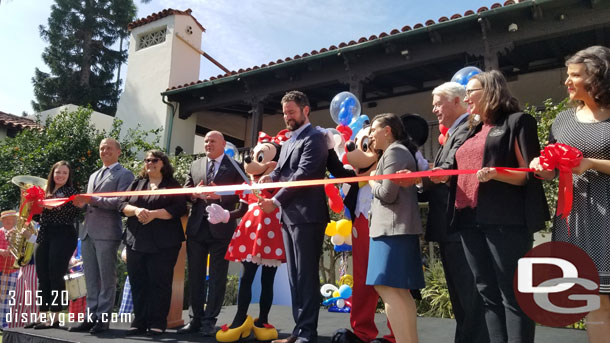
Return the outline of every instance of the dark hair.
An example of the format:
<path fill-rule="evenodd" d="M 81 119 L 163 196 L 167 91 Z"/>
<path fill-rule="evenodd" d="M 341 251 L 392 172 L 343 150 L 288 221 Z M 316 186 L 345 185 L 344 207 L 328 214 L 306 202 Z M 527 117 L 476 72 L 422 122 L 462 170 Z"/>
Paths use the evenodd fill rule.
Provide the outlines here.
<path fill-rule="evenodd" d="M 417 151 L 417 146 L 412 142 L 405 129 L 402 121 L 400 117 L 393 113 L 383 113 L 375 116 L 371 122 L 371 126 L 375 121 L 379 121 L 382 127 L 390 126 L 390 128 L 393 138 L 403 144 L 414 156 Z"/>
<path fill-rule="evenodd" d="M 500 71 L 493 70 L 492 71 L 480 73 L 473 76 L 470 80 L 475 79 L 481 83 L 482 91 L 482 96 L 481 100 L 482 106 L 482 110 L 485 114 L 486 122 L 492 124 L 496 124 L 510 114 L 520 111 L 519 101 L 511 95 L 505 78 Z"/>
<path fill-rule="evenodd" d="M 54 178 L 54 173 L 57 168 L 61 166 L 66 166 L 69 170 L 68 178 L 65 184 L 70 187 L 74 186 L 73 185 L 73 172 L 69 162 L 65 161 L 66 160 L 62 160 L 55 163 L 52 167 L 48 175 L 47 182 L 46 190 L 45 191 L 47 195 L 51 195 L 56 185 Z"/>
<path fill-rule="evenodd" d="M 307 95 L 300 91 L 295 90 L 287 92 L 281 99 L 281 104 L 284 104 L 291 101 L 295 102 L 300 109 L 303 110 L 306 106 L 310 107 L 310 103 L 308 98 Z"/>
<path fill-rule="evenodd" d="M 163 167 L 161 169 L 161 173 L 164 179 L 173 179 L 174 170 L 167 156 L 163 152 L 159 150 L 154 149 L 146 152 L 145 156 L 151 155 L 155 157 L 160 159 L 163 163 Z M 146 164 L 144 164 L 138 175 L 142 178 L 149 178 L 146 170 Z"/>
<path fill-rule="evenodd" d="M 602 108 L 610 108 L 610 48 L 602 46 L 591 46 L 578 52 L 565 61 L 565 65 L 576 64 L 583 63 L 589 76 L 585 81 L 585 88 L 594 100 L 597 105 Z M 576 99 L 576 103 L 581 106 L 585 103 Z"/>

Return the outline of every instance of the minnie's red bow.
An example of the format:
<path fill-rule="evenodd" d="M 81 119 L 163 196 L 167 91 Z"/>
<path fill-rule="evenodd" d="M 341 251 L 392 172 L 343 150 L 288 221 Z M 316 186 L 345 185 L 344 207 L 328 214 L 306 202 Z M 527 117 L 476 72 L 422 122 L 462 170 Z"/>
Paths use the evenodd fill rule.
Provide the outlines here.
<path fill-rule="evenodd" d="M 41 204 L 45 197 L 45 191 L 41 187 L 37 186 L 33 186 L 28 188 L 25 192 L 24 198 L 25 200 L 22 204 L 20 208 L 20 214 L 26 204 L 30 204 L 31 202 L 31 207 L 29 213 L 26 223 L 27 226 L 34 215 L 42 213 L 42 208 Z"/>

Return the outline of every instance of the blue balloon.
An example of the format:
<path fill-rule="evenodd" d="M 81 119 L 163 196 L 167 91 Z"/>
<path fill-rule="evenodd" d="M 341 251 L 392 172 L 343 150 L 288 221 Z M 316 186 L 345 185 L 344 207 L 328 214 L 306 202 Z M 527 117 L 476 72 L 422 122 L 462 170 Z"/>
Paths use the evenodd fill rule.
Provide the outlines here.
<path fill-rule="evenodd" d="M 342 107 L 338 115 L 339 124 L 347 126 L 350 122 L 352 119 L 352 114 L 347 107 Z"/>
<path fill-rule="evenodd" d="M 464 86 L 466 86 L 471 77 L 482 72 L 482 70 L 476 67 L 472 66 L 468 66 L 461 69 L 457 72 L 454 75 L 451 80 L 452 82 L 456 82 Z"/>
<path fill-rule="evenodd" d="M 341 297 L 341 298 L 345 299 L 349 298 L 352 294 L 352 290 L 350 286 L 343 284 L 345 285 L 341 285 L 339 289 L 339 293 Z"/>
<path fill-rule="evenodd" d="M 329 110 L 331 117 L 336 124 L 341 125 L 347 125 L 351 122 L 352 118 L 355 118 L 359 116 L 361 112 L 361 107 L 360 103 L 354 94 L 346 91 L 337 94 L 333 98 L 330 105 Z M 349 117 L 346 124 L 341 123 L 339 119 L 339 112 L 344 109 L 348 112 L 343 115 Z"/>
<path fill-rule="evenodd" d="M 368 116 L 364 114 L 363 114 L 358 117 L 353 119 L 351 123 L 348 125 L 352 131 L 352 135 L 349 140 L 354 140 L 357 134 L 362 128 L 366 123 L 370 123 L 370 120 Z"/>
<path fill-rule="evenodd" d="M 234 158 L 235 155 L 234 150 L 230 149 L 225 149 L 225 154 L 232 158 Z"/>

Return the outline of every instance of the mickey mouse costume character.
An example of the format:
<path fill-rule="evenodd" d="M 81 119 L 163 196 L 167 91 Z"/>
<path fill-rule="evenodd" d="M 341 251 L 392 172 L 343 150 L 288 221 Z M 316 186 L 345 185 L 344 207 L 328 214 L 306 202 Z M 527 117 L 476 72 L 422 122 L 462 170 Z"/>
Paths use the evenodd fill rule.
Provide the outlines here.
<path fill-rule="evenodd" d="M 244 268 L 239 287 L 237 312 L 231 325 L 223 325 L 216 335 L 216 341 L 221 342 L 233 342 L 248 337 L 253 330 L 257 341 L 269 341 L 278 338 L 278 331 L 268 323 L 268 316 L 273 300 L 273 285 L 277 267 L 286 260 L 280 220 L 279 208 L 268 214 L 261 210 L 258 204 L 258 197 L 271 199 L 278 189 L 270 189 L 242 195 L 241 200 L 249 204 L 248 211 L 243 217 L 233 236 L 225 257 L 228 261 L 242 262 Z M 262 176 L 271 173 L 277 165 L 282 143 L 288 140 L 286 134 L 289 130 L 281 130 L 276 137 L 271 137 L 263 132 L 259 133 L 258 143 L 252 151 L 252 156 L 245 157 L 245 170 L 255 182 Z M 260 306 L 259 317 L 254 320 L 247 313 L 251 298 L 251 288 L 258 266 L 262 264 Z"/>

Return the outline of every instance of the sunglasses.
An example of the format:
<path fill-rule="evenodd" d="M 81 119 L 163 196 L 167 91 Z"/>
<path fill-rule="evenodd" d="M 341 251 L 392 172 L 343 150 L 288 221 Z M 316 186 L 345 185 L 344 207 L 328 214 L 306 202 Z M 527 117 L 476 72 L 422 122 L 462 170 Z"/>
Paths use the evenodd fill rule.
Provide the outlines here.
<path fill-rule="evenodd" d="M 160 159 L 158 158 L 148 158 L 143 161 L 146 163 L 155 163 L 159 162 Z"/>

